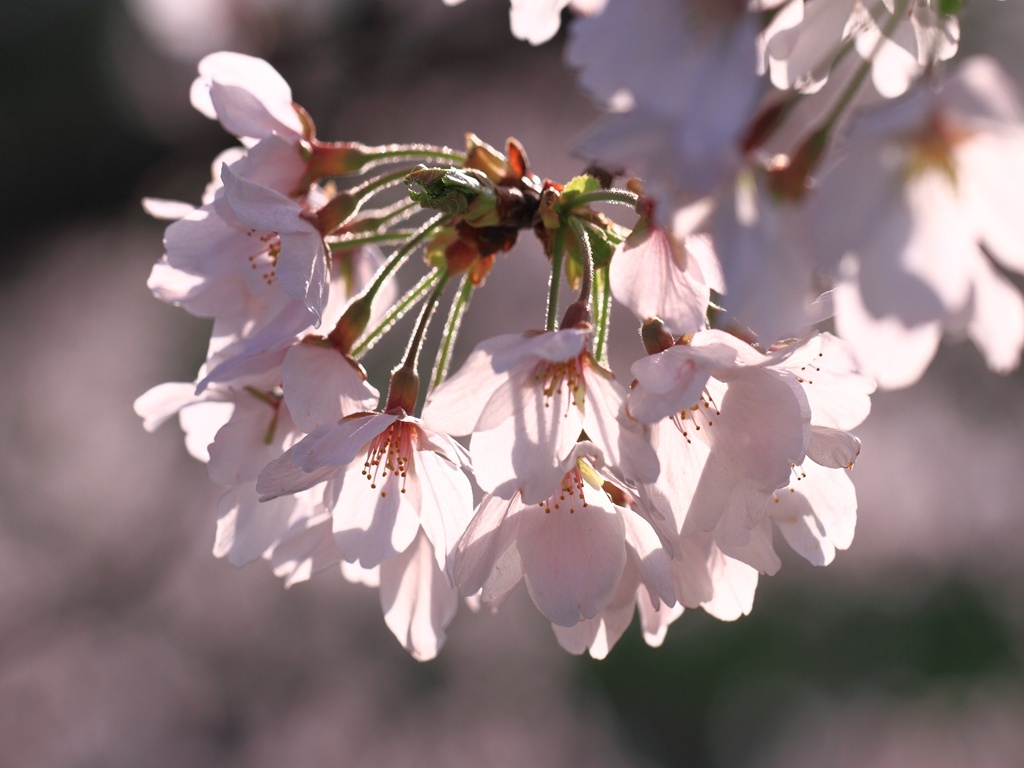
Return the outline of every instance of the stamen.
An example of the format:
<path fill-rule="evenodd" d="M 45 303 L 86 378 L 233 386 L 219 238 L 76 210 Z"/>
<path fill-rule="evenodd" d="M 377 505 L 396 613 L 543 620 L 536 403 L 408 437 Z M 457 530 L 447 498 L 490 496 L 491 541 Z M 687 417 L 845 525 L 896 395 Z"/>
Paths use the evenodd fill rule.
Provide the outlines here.
<path fill-rule="evenodd" d="M 374 438 L 369 445 L 361 474 L 370 482 L 371 488 L 376 489 L 378 478 L 382 485 L 386 485 L 389 473 L 401 481 L 400 492 L 405 494 L 413 447 L 413 438 L 415 427 L 402 421 L 396 421 Z M 386 487 L 381 489 L 381 496 L 386 498 Z"/>

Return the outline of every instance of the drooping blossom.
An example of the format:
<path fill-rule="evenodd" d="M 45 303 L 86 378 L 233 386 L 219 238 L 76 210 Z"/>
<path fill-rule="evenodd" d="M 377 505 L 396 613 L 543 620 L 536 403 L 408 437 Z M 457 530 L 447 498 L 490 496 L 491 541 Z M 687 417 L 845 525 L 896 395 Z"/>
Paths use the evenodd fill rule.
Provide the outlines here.
<path fill-rule="evenodd" d="M 852 466 L 859 450 L 859 441 L 847 432 L 865 418 L 873 382 L 855 372 L 850 355 L 834 337 L 821 336 L 764 355 L 733 336 L 714 330 L 693 334 L 688 340 L 633 364 L 637 384 L 629 397 L 629 411 L 642 421 L 661 422 L 653 436 L 663 471 L 655 483 L 641 484 L 641 499 L 675 519 L 683 538 L 698 530 L 710 532 L 723 552 L 770 573 L 778 567 L 771 545 L 771 526 L 762 525 L 779 490 L 788 487 L 806 460 L 834 468 Z"/>
<path fill-rule="evenodd" d="M 561 464 L 562 476 L 540 492 L 547 494 L 540 503 L 526 503 L 518 488 L 507 498 L 486 494 L 459 545 L 454 559 L 454 577 L 464 595 L 480 592 L 484 603 L 496 607 L 519 581 L 523 580 L 538 610 L 555 626 L 561 643 L 563 635 L 558 628 L 571 628 L 588 621 L 579 631 L 564 636 L 564 642 L 575 648 L 581 639 L 591 646 L 600 633 L 603 647 L 609 650 L 628 624 L 640 589 L 653 607 L 676 602 L 667 558 L 653 527 L 638 513 L 614 502 L 594 464 L 601 466 L 600 452 L 591 443 L 578 443 Z"/>
<path fill-rule="evenodd" d="M 539 503 L 564 476 L 563 462 L 575 446 L 582 430 L 601 451 L 609 465 L 627 477 L 650 479 L 657 475 L 657 461 L 641 426 L 624 415 L 624 393 L 609 372 L 598 366 L 586 349 L 588 328 L 566 328 L 552 332 L 501 335 L 476 346 L 462 368 L 433 392 L 424 407 L 424 418 L 453 435 L 471 435 L 470 446 L 476 479 L 484 490 L 508 497 L 517 487 L 525 503 Z"/>
<path fill-rule="evenodd" d="M 617 247 L 610 264 L 609 277 L 613 297 L 628 308 L 642 321 L 658 317 L 678 334 L 698 331 L 705 326 L 711 290 L 723 291 L 717 260 L 706 238 L 699 236 L 678 239 L 652 219 L 644 218 L 633 230 L 627 239 Z"/>
<path fill-rule="evenodd" d="M 938 83 L 924 82 L 904 97 L 863 115 L 852 124 L 833 165 L 822 175 L 817 192 L 809 200 L 818 256 L 837 276 L 834 298 L 837 333 L 852 345 L 862 368 L 886 388 L 904 387 L 918 380 L 931 360 L 944 332 L 965 333 L 981 350 L 990 368 L 1004 372 L 1017 367 L 1024 338 L 1024 300 L 999 267 L 1024 274 L 1024 241 L 1019 223 L 1024 219 L 1024 204 L 1013 183 L 1024 171 L 1024 112 L 1010 83 L 992 60 L 980 57 L 968 60 Z"/>
<path fill-rule="evenodd" d="M 871 63 L 873 84 L 878 92 L 889 99 L 902 94 L 917 77 L 929 67 L 956 55 L 959 39 L 959 24 L 955 15 L 944 13 L 933 0 L 889 0 L 873 5 L 857 0 L 817 0 L 809 4 L 803 0 L 788 0 L 773 17 L 764 30 L 762 41 L 764 63 L 775 87 L 785 90 L 792 88 L 808 93 L 816 92 L 824 85 L 844 43 L 852 40 L 858 53 Z"/>
<path fill-rule="evenodd" d="M 294 144 L 306 134 L 306 128 L 293 103 L 290 86 L 272 66 L 262 59 L 235 52 L 221 51 L 206 56 L 199 62 L 199 75 L 193 83 L 190 92 L 191 103 L 198 111 L 211 119 L 217 119 L 226 130 L 248 147 L 271 135 L 277 135 Z"/>

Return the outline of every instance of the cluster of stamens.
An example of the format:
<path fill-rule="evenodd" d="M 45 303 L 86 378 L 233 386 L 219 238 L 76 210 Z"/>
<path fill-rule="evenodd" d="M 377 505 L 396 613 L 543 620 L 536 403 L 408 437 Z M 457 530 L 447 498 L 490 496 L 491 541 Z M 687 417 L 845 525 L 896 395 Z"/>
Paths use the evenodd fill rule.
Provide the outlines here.
<path fill-rule="evenodd" d="M 275 233 L 264 233 L 259 236 L 259 240 L 267 245 L 267 250 L 261 253 L 249 255 L 248 262 L 253 270 L 263 270 L 259 276 L 268 286 L 272 286 L 276 278 L 276 268 L 281 248 L 279 235 Z M 248 235 L 252 236 L 257 230 L 249 230 Z"/>
<path fill-rule="evenodd" d="M 694 431 L 700 431 L 702 427 L 697 418 L 699 414 L 708 427 L 713 427 L 713 416 L 718 417 L 721 413 L 710 394 L 705 390 L 699 402 L 692 406 L 687 410 L 683 410 L 671 417 L 673 422 L 688 444 L 693 444 L 688 429 L 688 420 L 693 422 Z"/>
<path fill-rule="evenodd" d="M 588 506 L 584 494 L 584 480 L 578 464 L 564 476 L 559 491 L 538 505 L 548 514 L 553 510 L 559 509 L 565 504 L 568 496 L 568 508 L 569 514 L 573 514 L 575 510 L 575 504 L 578 497 L 583 509 Z"/>
<path fill-rule="evenodd" d="M 368 447 L 363 469 L 361 474 L 370 482 L 372 488 L 376 489 L 379 481 L 382 486 L 386 486 L 389 473 L 400 478 L 401 485 L 400 492 L 405 493 L 408 474 L 410 467 L 413 448 L 412 439 L 415 427 L 401 421 L 396 421 L 372 440 Z M 381 496 L 386 498 L 386 487 L 381 489 Z"/>
<path fill-rule="evenodd" d="M 538 365 L 532 378 L 541 386 L 545 399 L 545 407 L 550 407 L 551 399 L 565 386 L 570 397 L 566 401 L 567 412 L 570 405 L 579 407 L 585 394 L 582 356 L 558 362 L 544 362 Z"/>
<path fill-rule="evenodd" d="M 810 363 L 800 368 L 801 373 L 805 373 L 809 369 L 815 373 L 820 373 L 821 369 L 820 366 Z M 801 383 L 813 384 L 813 380 L 799 375 L 797 375 L 797 381 Z M 819 358 L 823 358 L 823 353 L 819 352 L 817 356 Z"/>

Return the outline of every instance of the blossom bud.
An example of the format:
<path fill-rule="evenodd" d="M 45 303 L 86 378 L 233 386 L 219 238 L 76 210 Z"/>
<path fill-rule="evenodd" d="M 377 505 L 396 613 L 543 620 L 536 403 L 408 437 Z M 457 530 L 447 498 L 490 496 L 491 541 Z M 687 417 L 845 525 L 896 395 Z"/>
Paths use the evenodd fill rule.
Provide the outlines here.
<path fill-rule="evenodd" d="M 641 329 L 641 338 L 648 355 L 653 355 L 664 351 L 675 345 L 675 341 L 672 336 L 666 329 L 662 321 L 657 318 L 651 318 L 644 322 Z"/>
<path fill-rule="evenodd" d="M 361 296 L 353 300 L 349 305 L 328 338 L 333 346 L 343 353 L 348 354 L 356 341 L 368 325 L 371 313 L 372 297 Z"/>
<path fill-rule="evenodd" d="M 415 371 L 404 365 L 394 371 L 391 378 L 384 412 L 391 412 L 395 409 L 400 409 L 409 415 L 414 412 L 419 390 L 419 378 Z"/>
<path fill-rule="evenodd" d="M 342 192 L 336 196 L 316 212 L 316 226 L 322 234 L 329 234 L 340 228 L 344 224 L 356 213 L 362 203 L 362 199 L 351 194 Z"/>
<path fill-rule="evenodd" d="M 430 168 L 422 166 L 406 177 L 410 198 L 424 207 L 434 209 L 450 215 L 461 215 L 464 221 L 475 226 L 490 226 L 500 222 L 497 212 L 497 191 L 482 172 L 471 169 L 467 170 L 451 168 Z"/>

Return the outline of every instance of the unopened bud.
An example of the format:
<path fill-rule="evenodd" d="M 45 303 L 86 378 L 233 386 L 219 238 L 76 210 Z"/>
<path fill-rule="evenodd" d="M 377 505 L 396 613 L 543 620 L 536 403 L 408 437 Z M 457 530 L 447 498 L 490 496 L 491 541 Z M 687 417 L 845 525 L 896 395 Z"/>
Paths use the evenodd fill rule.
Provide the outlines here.
<path fill-rule="evenodd" d="M 409 415 L 414 412 L 419 392 L 419 376 L 410 368 L 403 365 L 394 371 L 391 378 L 384 412 L 391 412 L 396 409 L 400 409 Z"/>
<path fill-rule="evenodd" d="M 371 311 L 371 300 L 365 297 L 358 297 L 351 302 L 333 330 L 328 337 L 332 345 L 344 354 L 348 354 L 356 341 L 365 329 L 369 322 Z"/>
<path fill-rule="evenodd" d="M 664 351 L 675 345 L 675 340 L 671 334 L 667 331 L 662 321 L 657 318 L 652 318 L 645 321 L 641 329 L 641 338 L 648 355 L 653 355 Z"/>
<path fill-rule="evenodd" d="M 358 210 L 362 202 L 362 198 L 343 192 L 334 197 L 324 206 L 316 212 L 317 226 L 320 232 L 326 235 L 335 231 L 348 221 Z"/>
<path fill-rule="evenodd" d="M 586 304 L 580 301 L 576 301 L 569 305 L 565 313 L 559 326 L 561 328 L 585 328 L 592 325 L 590 311 Z"/>

